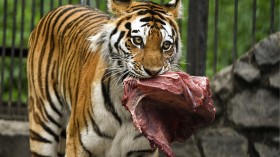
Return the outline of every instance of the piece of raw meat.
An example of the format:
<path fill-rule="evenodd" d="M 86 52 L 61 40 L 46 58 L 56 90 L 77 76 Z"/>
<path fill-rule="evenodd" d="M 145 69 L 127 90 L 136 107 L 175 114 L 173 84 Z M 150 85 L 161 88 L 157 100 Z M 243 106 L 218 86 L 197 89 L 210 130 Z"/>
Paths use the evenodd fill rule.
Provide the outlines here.
<path fill-rule="evenodd" d="M 122 104 L 128 109 L 132 116 L 133 121 L 135 125 L 145 137 L 149 140 L 151 145 L 153 148 L 157 147 L 165 153 L 169 157 L 173 157 L 175 156 L 170 146 L 170 143 L 176 141 L 183 142 L 188 139 L 199 126 L 207 125 L 214 120 L 215 114 L 215 108 L 214 108 L 211 96 L 211 91 L 208 79 L 205 77 L 191 76 L 186 73 L 180 72 L 166 72 L 168 73 L 147 79 L 137 79 L 129 77 L 124 80 L 124 94 Z"/>

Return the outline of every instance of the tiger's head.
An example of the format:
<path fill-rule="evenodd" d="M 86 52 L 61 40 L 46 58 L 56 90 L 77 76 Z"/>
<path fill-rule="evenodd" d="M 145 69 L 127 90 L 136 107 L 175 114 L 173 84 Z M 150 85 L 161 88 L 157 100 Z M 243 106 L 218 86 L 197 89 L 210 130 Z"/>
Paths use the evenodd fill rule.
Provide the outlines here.
<path fill-rule="evenodd" d="M 140 2 L 129 0 L 108 0 L 108 5 L 109 11 L 115 16 L 102 29 L 97 35 L 91 37 L 92 45 L 93 49 L 101 48 L 101 50 L 112 69 L 118 69 L 119 72 L 139 78 L 147 78 L 164 73 L 171 70 L 172 65 L 176 64 L 179 60 L 181 52 L 181 48 L 179 29 L 175 19 L 181 16 L 181 0 L 173 0 L 163 6 L 152 2 Z"/>

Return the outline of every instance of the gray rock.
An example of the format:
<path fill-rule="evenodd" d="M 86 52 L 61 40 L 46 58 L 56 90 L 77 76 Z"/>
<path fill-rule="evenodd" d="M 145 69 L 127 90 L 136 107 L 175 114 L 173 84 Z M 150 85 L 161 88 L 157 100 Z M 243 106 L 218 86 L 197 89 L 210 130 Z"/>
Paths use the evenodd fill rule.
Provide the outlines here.
<path fill-rule="evenodd" d="M 269 82 L 270 86 L 276 88 L 280 89 L 280 69 L 278 69 L 278 71 L 270 76 L 269 78 Z"/>
<path fill-rule="evenodd" d="M 31 155 L 30 151 L 29 150 L 29 137 L 26 135 L 12 135 L 14 136 L 6 135 L 0 135 L 0 156 L 3 157 L 30 157 Z"/>
<path fill-rule="evenodd" d="M 214 76 L 211 83 L 211 87 L 213 91 L 213 93 L 220 95 L 218 96 L 223 100 L 227 100 L 225 99 L 229 98 L 232 93 L 233 89 L 232 72 L 232 66 L 228 66 Z"/>
<path fill-rule="evenodd" d="M 258 153 L 259 153 L 260 157 L 279 157 L 280 155 L 280 154 L 279 150 L 278 150 L 274 148 L 272 148 L 260 143 L 254 143 L 255 148 Z"/>
<path fill-rule="evenodd" d="M 0 157 L 26 157 L 31 156 L 29 149 L 29 131 L 28 122 L 14 121 L 4 120 L 0 119 Z"/>
<path fill-rule="evenodd" d="M 228 106 L 228 118 L 236 124 L 242 125 L 248 127 L 280 127 L 279 122 L 279 98 L 269 91 L 265 89 L 259 89 L 255 92 L 248 90 L 243 91 L 242 93 L 236 94 L 236 96 L 229 101 Z"/>
<path fill-rule="evenodd" d="M 246 138 L 239 134 L 235 131 L 229 128 L 219 128 L 217 129 L 213 129 L 204 131 L 203 133 L 199 134 L 199 138 L 201 141 L 204 153 L 206 157 L 248 157 L 248 142 Z"/>
<path fill-rule="evenodd" d="M 280 32 L 278 32 L 264 39 L 254 46 L 253 51 L 258 65 L 273 65 L 280 61 Z"/>
<path fill-rule="evenodd" d="M 200 153 L 195 141 L 194 137 L 193 136 L 185 142 L 183 143 L 177 143 L 177 142 L 173 144 L 172 143 L 172 147 L 175 153 L 176 153 L 176 157 L 201 157 Z"/>
<path fill-rule="evenodd" d="M 243 61 L 240 61 L 236 62 L 236 63 L 234 67 L 234 74 L 240 77 L 249 83 L 253 83 L 252 82 L 260 79 L 260 70 L 253 66 L 253 65 Z"/>
<path fill-rule="evenodd" d="M 280 136 L 276 136 L 278 137 L 273 137 L 272 140 L 274 142 L 276 142 L 280 144 Z"/>
<path fill-rule="evenodd" d="M 4 120 L 0 119 L 0 134 L 3 135 L 7 135 L 11 136 L 16 135 L 29 135 L 29 123 L 27 122 L 22 121 L 18 121 Z"/>

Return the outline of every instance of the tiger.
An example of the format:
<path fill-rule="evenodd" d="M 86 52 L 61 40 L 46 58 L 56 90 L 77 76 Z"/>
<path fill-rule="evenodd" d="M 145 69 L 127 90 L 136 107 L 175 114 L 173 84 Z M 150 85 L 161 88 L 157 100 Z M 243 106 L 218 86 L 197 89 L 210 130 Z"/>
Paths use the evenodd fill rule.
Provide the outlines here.
<path fill-rule="evenodd" d="M 30 153 L 32 157 L 57 157 L 61 156 L 70 157 L 132 157 L 136 156 L 151 157 L 159 156 L 159 150 L 153 147 L 145 137 L 135 128 L 130 113 L 122 106 L 123 86 L 124 78 L 131 77 L 139 79 L 146 79 L 160 75 L 177 67 L 181 54 L 181 42 L 178 24 L 176 20 L 181 17 L 182 4 L 181 0 L 173 0 L 163 5 L 148 1 L 118 0 L 107 0 L 108 13 L 89 6 L 79 5 L 65 5 L 52 10 L 41 19 L 30 34 L 29 42 L 29 51 L 27 61 L 28 89 L 28 103 L 30 142 Z"/>

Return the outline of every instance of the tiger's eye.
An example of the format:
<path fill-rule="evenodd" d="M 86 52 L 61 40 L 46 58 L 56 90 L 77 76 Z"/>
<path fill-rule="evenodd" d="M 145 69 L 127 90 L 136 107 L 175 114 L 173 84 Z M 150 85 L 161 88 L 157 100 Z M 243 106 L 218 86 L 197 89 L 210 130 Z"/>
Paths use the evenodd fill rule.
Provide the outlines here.
<path fill-rule="evenodd" d="M 142 38 L 140 36 L 137 36 L 133 37 L 133 43 L 136 45 L 142 45 L 143 43 Z"/>
<path fill-rule="evenodd" d="M 172 44 L 170 41 L 165 41 L 162 46 L 163 50 L 169 50 L 171 48 Z"/>

